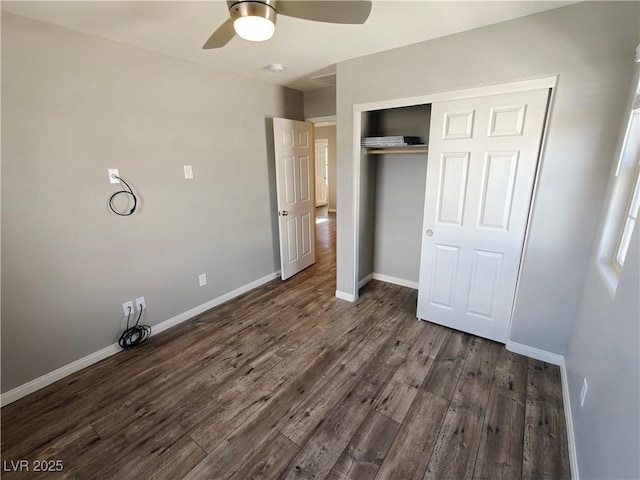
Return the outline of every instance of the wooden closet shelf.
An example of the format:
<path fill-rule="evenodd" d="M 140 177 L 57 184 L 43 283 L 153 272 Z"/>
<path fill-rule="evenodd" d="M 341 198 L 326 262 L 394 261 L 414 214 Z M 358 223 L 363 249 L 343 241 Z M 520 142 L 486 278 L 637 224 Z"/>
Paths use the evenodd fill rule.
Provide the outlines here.
<path fill-rule="evenodd" d="M 428 154 L 428 145 L 415 145 L 417 146 L 395 147 L 373 147 L 365 148 L 368 155 L 369 154 L 375 155 L 386 154 Z"/>

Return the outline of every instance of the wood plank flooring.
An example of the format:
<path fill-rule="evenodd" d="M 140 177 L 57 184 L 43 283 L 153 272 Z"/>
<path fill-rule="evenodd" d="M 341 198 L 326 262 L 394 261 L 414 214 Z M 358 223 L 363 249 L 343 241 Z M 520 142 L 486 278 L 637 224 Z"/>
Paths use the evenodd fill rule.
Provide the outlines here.
<path fill-rule="evenodd" d="M 416 291 L 375 281 L 365 286 L 357 303 L 335 299 L 335 215 L 319 210 L 326 220 L 318 224 L 318 263 L 286 282 L 276 280 L 154 337 L 134 351 L 120 353 L 1 409 L 3 478 L 12 479 L 308 479 L 355 480 L 570 479 L 559 368 L 510 353 L 500 344 L 415 319 Z M 64 469 L 58 472 L 34 472 L 35 460 L 61 460 Z M 28 460 L 29 471 L 15 472 L 18 460 Z"/>

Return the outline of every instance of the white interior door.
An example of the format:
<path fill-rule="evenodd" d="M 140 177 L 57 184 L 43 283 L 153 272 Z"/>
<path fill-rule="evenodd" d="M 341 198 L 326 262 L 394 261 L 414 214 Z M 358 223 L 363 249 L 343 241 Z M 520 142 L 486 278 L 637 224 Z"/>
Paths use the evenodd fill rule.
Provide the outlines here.
<path fill-rule="evenodd" d="M 423 319 L 504 343 L 507 339 L 545 118 L 549 89 L 543 89 L 433 104 L 431 122 L 417 316 Z"/>
<path fill-rule="evenodd" d="M 327 205 L 328 189 L 328 139 L 315 139 L 316 181 L 316 207 Z"/>
<path fill-rule="evenodd" d="M 314 186 L 315 180 L 314 157 L 313 124 L 304 122 L 274 117 L 274 136 L 280 244 L 281 276 L 284 281 L 315 262 L 315 199 Z"/>

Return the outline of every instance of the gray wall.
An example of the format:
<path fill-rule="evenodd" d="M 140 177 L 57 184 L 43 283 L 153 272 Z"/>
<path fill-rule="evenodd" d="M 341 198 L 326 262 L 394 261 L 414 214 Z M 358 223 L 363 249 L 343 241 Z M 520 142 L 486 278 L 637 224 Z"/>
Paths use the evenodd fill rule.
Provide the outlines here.
<path fill-rule="evenodd" d="M 271 117 L 279 116 L 303 120 L 303 93 L 186 63 L 179 60 L 2 13 L 2 387 L 3 392 L 114 343 L 123 323 L 121 303 L 145 295 L 148 309 L 143 322 L 154 325 L 276 271 L 279 264 Z M 121 218 L 107 211 L 107 199 L 117 189 L 107 181 L 109 167 L 117 168 L 139 195 L 142 204 L 134 216 Z M 183 168 L 192 164 L 195 180 L 184 181 Z M 198 287 L 199 273 L 208 273 L 208 286 Z"/>
<path fill-rule="evenodd" d="M 336 175 L 337 165 L 337 129 L 335 125 L 334 126 L 318 127 L 315 128 L 315 139 L 328 139 L 329 175 L 328 181 L 329 187 L 328 204 L 328 208 L 332 210 L 336 210 L 337 200 L 337 179 Z"/>
<path fill-rule="evenodd" d="M 638 297 L 640 290 L 640 232 L 637 223 L 615 296 L 607 290 L 597 268 L 597 243 L 595 244 L 579 303 L 565 360 L 579 467 L 580 479 L 640 479 L 640 462 L 638 455 L 640 443 L 640 304 Z M 589 388 L 584 406 L 580 408 L 579 401 L 583 378 L 587 378 Z"/>
<path fill-rule="evenodd" d="M 384 275 L 411 282 L 418 282 L 420 261 L 421 240 L 427 159 L 427 154 L 403 154 L 399 155 L 369 155 L 366 161 L 377 163 L 377 172 L 375 185 L 375 213 L 373 261 L 373 273 Z"/>
<path fill-rule="evenodd" d="M 304 92 L 304 114 L 306 118 L 323 117 L 336 115 L 336 87 L 324 87 Z"/>
<path fill-rule="evenodd" d="M 587 2 L 378 54 L 339 63 L 337 67 L 338 171 L 338 214 L 337 291 L 353 294 L 354 259 L 353 242 L 353 105 L 552 75 L 559 75 L 541 170 L 510 337 L 512 341 L 563 355 L 569 339 L 570 329 L 596 226 L 598 214 L 622 121 L 626 98 L 632 80 L 634 51 L 638 41 L 640 6 L 637 2 Z"/>
<path fill-rule="evenodd" d="M 565 360 L 579 466 L 580 479 L 614 478 L 619 479 L 640 479 L 640 374 L 640 229 L 637 223 L 615 293 L 611 291 L 600 272 L 601 251 L 600 247 L 608 220 L 607 216 L 616 183 L 615 171 L 612 167 L 607 192 L 579 300 Z M 579 401 L 583 378 L 587 379 L 589 386 L 584 406 L 580 408 Z M 636 69 L 636 86 L 640 69 L 639 65 Z M 620 203 L 626 207 L 626 198 Z M 630 169 L 636 171 L 632 163 Z"/>

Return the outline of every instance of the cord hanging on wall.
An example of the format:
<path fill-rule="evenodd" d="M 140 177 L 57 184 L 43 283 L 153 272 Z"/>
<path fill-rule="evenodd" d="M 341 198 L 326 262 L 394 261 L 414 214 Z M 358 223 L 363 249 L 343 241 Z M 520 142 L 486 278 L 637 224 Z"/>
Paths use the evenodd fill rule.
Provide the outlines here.
<path fill-rule="evenodd" d="M 133 214 L 136 210 L 138 201 L 136 196 L 130 186 L 123 178 L 113 174 L 112 177 L 122 182 L 126 186 L 127 190 L 121 190 L 116 192 L 112 194 L 108 201 L 108 205 L 110 210 L 117 215 L 122 216 L 129 216 Z M 127 212 L 118 211 L 114 205 L 114 199 L 119 195 L 125 195 L 131 197 L 133 203 L 130 210 Z"/>
<path fill-rule="evenodd" d="M 130 326 L 130 321 L 132 313 L 131 307 L 129 307 L 127 318 L 127 328 L 121 335 L 118 342 L 120 347 L 126 350 L 133 348 L 139 345 L 149 338 L 151 334 L 151 327 L 147 325 L 141 325 L 139 324 L 143 311 L 141 308 L 134 326 Z"/>

